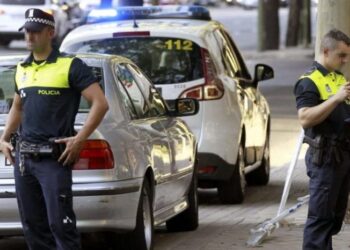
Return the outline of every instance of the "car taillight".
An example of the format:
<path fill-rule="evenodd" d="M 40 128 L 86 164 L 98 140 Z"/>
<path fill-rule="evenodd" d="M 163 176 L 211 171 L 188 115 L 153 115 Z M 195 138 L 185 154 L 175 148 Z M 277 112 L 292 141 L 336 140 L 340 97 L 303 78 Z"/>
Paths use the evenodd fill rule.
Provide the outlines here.
<path fill-rule="evenodd" d="M 180 95 L 180 98 L 191 98 L 199 100 L 202 100 L 203 98 L 203 92 L 202 85 L 198 85 L 200 86 L 196 86 L 187 90 Z"/>
<path fill-rule="evenodd" d="M 180 98 L 193 98 L 199 100 L 211 100 L 220 99 L 224 93 L 224 89 L 222 81 L 217 77 L 217 73 L 208 51 L 202 48 L 201 47 L 201 52 L 203 63 L 203 71 L 205 80 L 205 84 L 195 86 L 191 88 L 186 90 L 180 94 Z"/>
<path fill-rule="evenodd" d="M 112 169 L 114 166 L 114 161 L 113 154 L 111 150 L 110 146 L 107 141 L 103 140 L 87 140 L 84 145 L 80 153 L 78 162 L 74 164 L 73 170 L 81 170 Z"/>

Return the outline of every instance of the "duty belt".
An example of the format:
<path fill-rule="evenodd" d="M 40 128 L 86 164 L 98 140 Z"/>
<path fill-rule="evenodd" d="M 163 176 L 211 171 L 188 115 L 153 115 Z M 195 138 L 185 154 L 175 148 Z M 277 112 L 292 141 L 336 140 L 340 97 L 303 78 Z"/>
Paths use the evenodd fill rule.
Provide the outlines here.
<path fill-rule="evenodd" d="M 38 156 L 52 156 L 53 152 L 54 152 L 52 144 L 37 144 L 24 141 L 21 141 L 19 144 L 19 152 L 20 154 Z"/>
<path fill-rule="evenodd" d="M 19 153 L 19 166 L 21 174 L 23 175 L 24 171 L 24 162 L 25 158 L 31 158 L 35 160 L 39 160 L 43 158 L 51 158 L 57 160 L 63 152 L 65 149 L 65 144 L 63 143 L 55 143 L 56 138 L 50 138 L 48 142 L 46 143 L 33 143 L 25 141 L 24 141 L 20 137 L 16 138 L 16 144 L 14 148 L 16 148 L 18 153 Z"/>

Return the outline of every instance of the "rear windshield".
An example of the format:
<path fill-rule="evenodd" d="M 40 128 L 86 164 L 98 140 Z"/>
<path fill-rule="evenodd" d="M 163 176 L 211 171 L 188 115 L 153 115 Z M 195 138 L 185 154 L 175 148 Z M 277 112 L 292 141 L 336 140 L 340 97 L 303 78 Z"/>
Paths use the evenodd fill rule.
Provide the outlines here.
<path fill-rule="evenodd" d="M 88 41 L 75 44 L 65 50 L 66 52 L 81 53 L 86 53 L 90 52 L 97 53 L 121 55 L 130 59 L 138 65 L 148 76 L 154 84 L 168 84 L 181 83 L 203 78 L 203 71 L 201 63 L 201 51 L 199 46 L 193 42 L 189 40 L 174 38 L 161 38 L 149 37 L 145 38 L 130 37 L 126 38 L 114 38 Z"/>
<path fill-rule="evenodd" d="M 41 5 L 45 4 L 45 0 L 0 0 L 0 4 L 4 4 L 17 5 Z"/>
<path fill-rule="evenodd" d="M 11 107 L 15 91 L 15 72 L 16 66 L 10 65 L 12 66 L 0 65 L 0 114 L 7 114 Z M 103 82 L 103 73 L 101 67 L 91 67 L 92 71 L 97 79 L 101 85 Z M 86 100 L 82 96 L 79 108 L 79 112 L 82 113 L 89 112 L 90 106 Z"/>

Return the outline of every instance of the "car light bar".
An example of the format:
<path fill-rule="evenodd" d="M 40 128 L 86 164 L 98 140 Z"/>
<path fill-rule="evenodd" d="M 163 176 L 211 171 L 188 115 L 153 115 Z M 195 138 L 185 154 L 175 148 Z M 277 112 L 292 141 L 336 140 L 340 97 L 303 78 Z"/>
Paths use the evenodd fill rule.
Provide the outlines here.
<path fill-rule="evenodd" d="M 144 19 L 174 18 L 188 19 L 205 20 L 211 20 L 210 14 L 208 9 L 204 7 L 200 6 L 171 5 L 167 6 L 132 7 L 105 8 L 95 9 L 90 11 L 87 18 L 86 23 L 97 23 L 104 22 L 121 20 Z"/>

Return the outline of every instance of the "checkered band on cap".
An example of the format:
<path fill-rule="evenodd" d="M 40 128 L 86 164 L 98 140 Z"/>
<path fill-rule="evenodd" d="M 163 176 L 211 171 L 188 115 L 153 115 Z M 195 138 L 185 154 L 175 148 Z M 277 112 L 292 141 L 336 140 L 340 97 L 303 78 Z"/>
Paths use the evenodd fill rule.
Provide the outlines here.
<path fill-rule="evenodd" d="M 26 22 L 39 23 L 47 25 L 54 27 L 55 27 L 55 23 L 52 21 L 46 19 L 33 17 L 28 17 L 30 18 L 26 18 Z"/>

